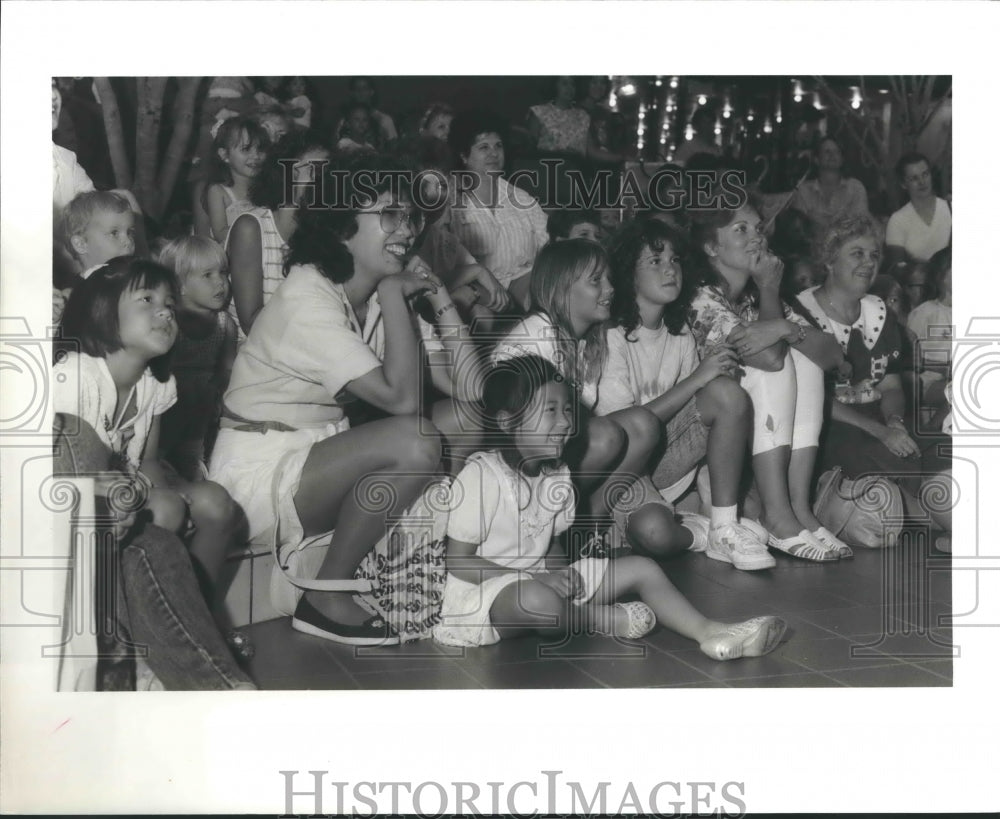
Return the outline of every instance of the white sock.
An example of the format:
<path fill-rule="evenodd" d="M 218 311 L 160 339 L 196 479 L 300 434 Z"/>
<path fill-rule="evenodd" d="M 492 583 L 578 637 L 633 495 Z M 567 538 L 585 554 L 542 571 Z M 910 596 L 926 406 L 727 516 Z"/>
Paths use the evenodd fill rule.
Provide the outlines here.
<path fill-rule="evenodd" d="M 736 523 L 738 519 L 737 512 L 737 505 L 725 507 L 711 506 L 711 525 L 713 529 L 723 525 L 731 523 Z"/>

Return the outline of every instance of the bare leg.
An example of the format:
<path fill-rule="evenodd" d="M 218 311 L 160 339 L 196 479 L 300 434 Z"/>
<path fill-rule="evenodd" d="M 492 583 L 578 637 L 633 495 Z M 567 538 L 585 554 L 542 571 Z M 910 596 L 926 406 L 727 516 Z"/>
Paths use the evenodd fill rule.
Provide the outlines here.
<path fill-rule="evenodd" d="M 590 510 L 596 517 L 608 514 L 631 484 L 645 473 L 651 454 L 659 442 L 662 434 L 662 427 L 658 419 L 651 413 L 638 406 L 613 413 L 603 418 L 591 418 L 591 434 L 609 435 L 608 431 L 602 431 L 603 424 L 598 424 L 595 432 L 595 422 L 603 421 L 612 424 L 624 432 L 623 448 L 619 450 L 618 457 L 607 462 L 601 467 L 595 467 L 594 471 L 604 471 L 606 475 L 590 496 Z M 581 468 L 586 471 L 587 458 Z"/>
<path fill-rule="evenodd" d="M 791 506 L 796 517 L 803 527 L 812 532 L 817 530 L 822 525 L 814 516 L 811 506 L 811 498 L 813 482 L 813 476 L 818 449 L 816 446 L 791 450 L 788 477 L 788 481 Z"/>
<path fill-rule="evenodd" d="M 324 579 L 350 579 L 363 558 L 385 532 L 387 516 L 398 515 L 417 497 L 427 483 L 440 473 L 441 441 L 439 434 L 428 434 L 426 419 L 420 434 L 420 419 L 415 416 L 399 416 L 369 423 L 319 442 L 313 446 L 305 463 L 294 499 L 297 512 L 307 537 L 335 529 L 318 577 Z M 356 625 L 370 616 L 354 603 L 350 592 L 307 592 L 306 597 L 317 610 L 337 622 Z"/>
<path fill-rule="evenodd" d="M 190 511 L 196 530 L 190 541 L 189 547 L 192 555 L 201 565 L 213 586 L 217 582 L 227 553 L 242 529 L 243 515 L 226 490 L 210 480 L 186 484 L 181 491 L 188 498 Z"/>
<path fill-rule="evenodd" d="M 752 416 L 752 406 L 748 394 L 732 379 L 719 376 L 698 392 L 696 397 L 697 407 L 704 423 L 709 427 L 707 458 L 713 506 L 726 507 L 737 505 L 739 498 L 739 489 L 743 466 L 743 457 L 751 434 Z"/>
<path fill-rule="evenodd" d="M 637 556 L 629 556 L 610 561 L 604 580 L 592 599 L 584 608 L 586 614 L 595 620 L 590 621 L 590 626 L 603 631 L 608 610 L 593 611 L 594 607 L 606 606 L 626 594 L 636 594 L 653 610 L 659 624 L 699 643 L 725 628 L 725 624 L 704 617 L 667 578 L 656 562 L 648 558 Z M 615 610 L 614 616 L 624 618 L 620 626 L 624 627 L 625 612 Z"/>
<path fill-rule="evenodd" d="M 568 628 L 568 615 L 569 603 L 549 587 L 535 580 L 525 580 L 506 586 L 497 596 L 490 609 L 491 621 L 503 640 L 531 632 L 564 635 Z"/>
<path fill-rule="evenodd" d="M 778 538 L 787 538 L 797 536 L 803 527 L 793 511 L 790 500 L 788 481 L 790 454 L 790 446 L 780 446 L 753 456 L 753 467 L 757 485 L 764 508 L 761 523 Z"/>

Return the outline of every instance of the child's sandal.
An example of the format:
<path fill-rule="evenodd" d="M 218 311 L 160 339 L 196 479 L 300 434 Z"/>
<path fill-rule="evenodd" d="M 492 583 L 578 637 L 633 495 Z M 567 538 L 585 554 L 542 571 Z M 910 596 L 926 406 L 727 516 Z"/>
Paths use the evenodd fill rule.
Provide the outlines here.
<path fill-rule="evenodd" d="M 628 625 L 624 632 L 614 635 L 628 639 L 640 639 L 654 629 L 656 625 L 656 616 L 649 606 L 640 601 L 623 602 L 615 603 L 613 607 L 623 610 L 628 618 Z"/>

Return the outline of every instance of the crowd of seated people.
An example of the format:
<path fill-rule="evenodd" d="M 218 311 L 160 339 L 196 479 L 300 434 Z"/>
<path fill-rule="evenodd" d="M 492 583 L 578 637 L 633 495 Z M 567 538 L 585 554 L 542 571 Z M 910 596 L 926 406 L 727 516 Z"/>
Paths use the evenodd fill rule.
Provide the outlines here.
<path fill-rule="evenodd" d="M 147 638 L 182 632 L 147 662 L 167 687 L 253 688 L 208 611 L 219 604 L 221 567 L 229 551 L 276 531 L 287 545 L 330 533 L 316 579 L 347 582 L 387 528 L 441 475 L 454 481 L 444 544 L 448 574 L 436 639 L 449 644 L 480 645 L 574 621 L 597 633 L 637 638 L 659 624 L 681 633 L 719 661 L 770 652 L 785 628 L 777 616 L 724 624 L 704 617 L 669 582 L 669 557 L 690 550 L 744 572 L 772 569 L 776 553 L 826 564 L 852 557 L 852 547 L 816 517 L 813 491 L 820 473 L 839 466 L 847 477 L 882 474 L 898 484 L 910 516 L 921 519 L 924 484 L 951 468 L 939 447 L 950 379 L 951 293 L 950 208 L 933 190 L 928 159 L 908 153 L 897 169 L 909 202 L 885 223 L 870 214 L 865 187 L 843 173 L 841 147 L 828 137 L 816 144 L 816 177 L 800 185 L 776 218 L 763 219 L 752 188 L 739 189 L 740 204 L 664 214 L 640 211 L 619 225 L 586 206 L 553 208 L 504 178 L 509 124 L 496 114 L 429 100 L 410 132 L 398 135 L 391 115 L 377 109 L 373 81 L 359 76 L 332 129 L 322 129 L 319 102 L 303 78 L 215 78 L 200 119 L 208 135 L 190 181 L 190 228 L 168 236 L 148 225 L 128 191 L 97 191 L 69 149 L 56 146 L 54 321 L 61 327 L 54 394 L 59 423 L 79 422 L 94 440 L 88 468 L 123 473 L 140 489 L 146 505 L 115 528 L 123 544 L 127 627 Z M 540 151 L 621 160 L 594 125 L 606 115 L 596 77 L 578 107 L 574 78 L 560 77 L 553 98 L 528 110 L 527 129 Z M 401 636 L 342 590 L 302 594 L 291 627 L 318 638 L 352 645 L 393 646 Z M 391 506 L 373 509 L 354 490 L 367 479 L 386 487 Z M 316 203 L 321 174 L 341 173 L 336 204 Z M 190 611 L 159 605 L 146 593 L 151 586 L 175 589 Z M 674 511 L 702 469 L 700 513 Z M 950 550 L 950 522 L 937 513 L 937 548 Z M 59 90 L 53 84 L 53 131 L 60 117 Z"/>

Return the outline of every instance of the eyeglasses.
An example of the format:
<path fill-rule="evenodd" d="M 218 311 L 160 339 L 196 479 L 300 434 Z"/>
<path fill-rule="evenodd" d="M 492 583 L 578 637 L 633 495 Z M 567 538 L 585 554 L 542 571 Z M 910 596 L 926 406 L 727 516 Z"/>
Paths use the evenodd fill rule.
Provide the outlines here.
<path fill-rule="evenodd" d="M 416 208 L 407 208 L 400 205 L 389 205 L 378 211 L 363 211 L 366 213 L 380 216 L 380 226 L 383 232 L 390 234 L 394 233 L 405 221 L 414 235 L 420 234 L 424 226 L 424 213 Z"/>

